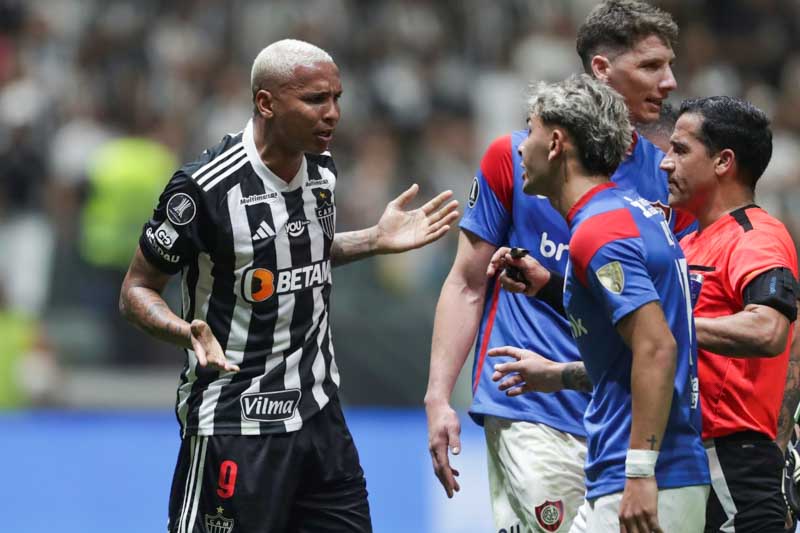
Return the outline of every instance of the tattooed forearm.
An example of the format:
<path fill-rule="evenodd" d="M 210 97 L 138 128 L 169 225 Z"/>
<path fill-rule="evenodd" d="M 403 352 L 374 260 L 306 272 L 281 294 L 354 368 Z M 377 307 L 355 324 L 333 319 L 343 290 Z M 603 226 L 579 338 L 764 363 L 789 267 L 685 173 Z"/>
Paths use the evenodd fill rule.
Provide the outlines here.
<path fill-rule="evenodd" d="M 785 449 L 790 439 L 795 423 L 795 414 L 797 407 L 800 402 L 800 342 L 795 338 L 791 347 L 790 357 L 785 386 L 784 396 L 779 414 L 778 429 L 776 440 L 781 449 Z M 795 327 L 795 336 L 797 333 L 797 329 L 798 323 Z"/>
<path fill-rule="evenodd" d="M 584 392 L 591 392 L 593 387 L 583 363 L 579 362 L 565 364 L 561 375 L 564 388 Z"/>
<path fill-rule="evenodd" d="M 156 291 L 143 287 L 133 287 L 122 293 L 122 310 L 126 318 L 154 337 L 187 348 L 191 348 L 190 327 L 188 323 L 177 316 L 171 311 L 162 298 Z"/>
<path fill-rule="evenodd" d="M 368 257 L 375 253 L 375 240 L 376 236 L 374 227 L 362 230 L 338 233 L 335 234 L 331 247 L 330 256 L 331 263 L 334 267 L 346 264 L 350 262 Z"/>

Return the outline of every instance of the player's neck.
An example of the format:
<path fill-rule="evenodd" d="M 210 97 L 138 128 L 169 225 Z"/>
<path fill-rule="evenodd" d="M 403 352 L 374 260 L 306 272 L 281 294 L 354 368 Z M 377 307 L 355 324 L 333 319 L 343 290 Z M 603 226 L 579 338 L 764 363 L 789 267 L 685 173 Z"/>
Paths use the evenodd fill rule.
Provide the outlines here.
<path fill-rule="evenodd" d="M 700 232 L 722 217 L 735 210 L 750 204 L 754 203 L 754 196 L 753 192 L 749 187 L 740 185 L 725 187 L 719 187 L 700 207 L 695 214 L 697 219 Z"/>
<path fill-rule="evenodd" d="M 259 156 L 268 169 L 286 183 L 290 183 L 294 178 L 301 167 L 304 154 L 301 152 L 285 149 L 272 138 L 262 121 L 254 120 L 254 142 Z"/>
<path fill-rule="evenodd" d="M 566 218 L 571 209 L 593 188 L 609 181 L 608 176 L 601 175 L 581 174 L 571 176 L 565 181 L 557 202 L 556 209 Z"/>

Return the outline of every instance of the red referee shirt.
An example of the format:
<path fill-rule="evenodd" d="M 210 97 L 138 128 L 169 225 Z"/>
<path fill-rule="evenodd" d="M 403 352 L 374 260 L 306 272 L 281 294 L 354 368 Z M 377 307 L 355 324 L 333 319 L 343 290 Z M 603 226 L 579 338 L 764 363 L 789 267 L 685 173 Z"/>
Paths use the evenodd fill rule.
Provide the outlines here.
<path fill-rule="evenodd" d="M 680 244 L 686 256 L 690 272 L 702 274 L 704 278 L 694 313 L 695 317 L 715 317 L 731 315 L 743 310 L 743 292 L 748 283 L 758 275 L 773 268 L 786 267 L 798 276 L 798 264 L 796 248 L 784 225 L 759 207 L 752 205 L 736 210 L 722 217 L 699 233 L 693 232 L 682 239 Z M 698 348 L 700 393 L 703 422 L 702 438 L 719 437 L 746 430 L 758 431 L 775 439 L 777 431 L 777 420 L 783 397 L 791 340 L 791 330 L 784 352 L 775 357 L 735 358 L 723 356 Z"/>

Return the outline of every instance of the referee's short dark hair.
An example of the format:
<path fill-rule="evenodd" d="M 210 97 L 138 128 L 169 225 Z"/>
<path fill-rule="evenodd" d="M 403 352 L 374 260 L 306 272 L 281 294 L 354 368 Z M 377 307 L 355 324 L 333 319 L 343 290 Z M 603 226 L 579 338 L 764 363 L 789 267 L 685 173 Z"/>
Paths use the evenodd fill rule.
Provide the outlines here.
<path fill-rule="evenodd" d="M 690 113 L 698 115 L 703 119 L 698 135 L 701 142 L 706 148 L 709 155 L 715 154 L 724 149 L 731 149 L 734 153 L 741 174 L 749 186 L 753 189 L 769 163 L 772 153 L 772 134 L 769 120 L 763 111 L 745 100 L 728 96 L 713 96 L 701 98 L 688 99 L 682 102 L 679 114 Z"/>
<path fill-rule="evenodd" d="M 592 74 L 591 61 L 593 56 L 601 54 L 613 57 L 632 49 L 640 40 L 654 35 L 661 39 L 665 45 L 675 48 L 678 37 L 678 27 L 670 14 L 647 3 L 633 0 L 608 0 L 594 8 L 577 31 L 576 48 L 586 73 Z"/>

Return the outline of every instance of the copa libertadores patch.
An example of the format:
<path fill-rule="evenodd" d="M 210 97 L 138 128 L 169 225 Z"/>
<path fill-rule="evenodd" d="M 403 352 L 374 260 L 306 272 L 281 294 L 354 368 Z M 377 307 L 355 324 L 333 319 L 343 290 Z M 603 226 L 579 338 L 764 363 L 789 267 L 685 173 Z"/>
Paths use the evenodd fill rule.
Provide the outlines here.
<path fill-rule="evenodd" d="M 168 219 L 174 224 L 179 226 L 186 225 L 194 219 L 196 212 L 195 202 L 190 196 L 185 193 L 176 193 L 167 201 L 166 211 Z"/>

